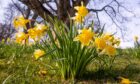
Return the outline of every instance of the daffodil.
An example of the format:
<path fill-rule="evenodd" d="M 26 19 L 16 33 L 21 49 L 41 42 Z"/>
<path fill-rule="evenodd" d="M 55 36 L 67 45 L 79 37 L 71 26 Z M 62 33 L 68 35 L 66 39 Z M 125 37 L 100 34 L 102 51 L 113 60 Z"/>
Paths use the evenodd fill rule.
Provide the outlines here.
<path fill-rule="evenodd" d="M 88 13 L 88 9 L 83 5 L 83 1 L 81 4 L 81 6 L 78 6 L 74 7 L 77 11 L 75 15 L 75 17 L 71 18 L 77 23 L 82 23 L 83 22 L 85 17 Z"/>
<path fill-rule="evenodd" d="M 121 45 L 120 44 L 120 40 L 121 39 L 118 38 L 114 39 L 113 44 L 117 46 Z"/>
<path fill-rule="evenodd" d="M 29 20 L 24 18 L 23 16 L 19 16 L 15 18 L 14 19 L 13 24 L 15 28 L 24 27 L 25 29 L 27 22 L 28 24 Z"/>
<path fill-rule="evenodd" d="M 34 39 L 34 40 L 38 38 L 38 39 L 45 34 L 45 33 L 48 28 L 48 27 L 42 24 L 38 24 L 33 28 L 28 29 L 28 33 L 30 38 Z"/>
<path fill-rule="evenodd" d="M 42 24 L 37 24 L 35 28 L 38 30 L 43 31 L 47 30 L 48 28 L 46 25 Z"/>
<path fill-rule="evenodd" d="M 9 38 L 7 38 L 7 42 L 10 42 L 11 39 Z"/>
<path fill-rule="evenodd" d="M 121 81 L 120 84 L 131 84 L 131 81 L 129 79 L 121 77 Z"/>
<path fill-rule="evenodd" d="M 2 39 L 1 43 L 5 43 L 5 39 Z"/>
<path fill-rule="evenodd" d="M 16 33 L 16 42 L 21 44 L 21 43 L 25 42 L 25 41 L 27 38 L 28 37 L 27 34 L 26 34 L 23 32 L 20 32 Z"/>
<path fill-rule="evenodd" d="M 116 53 L 116 51 L 115 46 L 119 46 L 120 42 L 120 39 L 119 38 L 115 38 L 113 35 L 106 33 L 107 34 L 102 34 L 102 35 L 95 38 L 95 42 L 94 43 L 98 50 L 99 48 L 101 50 L 100 54 L 105 54 L 110 56 L 114 56 Z"/>
<path fill-rule="evenodd" d="M 116 50 L 113 46 L 109 45 L 107 45 L 104 50 L 106 52 L 104 53 L 110 56 L 114 56 L 116 54 Z"/>
<path fill-rule="evenodd" d="M 28 30 L 28 34 L 30 38 L 35 39 L 37 36 L 37 32 L 36 34 L 35 28 L 31 28 L 29 29 Z"/>
<path fill-rule="evenodd" d="M 134 36 L 134 41 L 138 41 L 138 36 Z"/>
<path fill-rule="evenodd" d="M 84 28 L 85 29 L 81 30 L 80 34 L 76 37 L 75 36 L 74 41 L 79 41 L 83 44 L 81 45 L 88 46 L 90 42 L 91 42 L 94 35 L 94 32 L 91 31 L 91 28 L 88 29 Z"/>
<path fill-rule="evenodd" d="M 43 24 L 37 24 L 35 28 L 35 29 L 37 36 L 42 36 L 44 33 L 45 35 L 45 33 L 48 28 L 48 27 Z"/>
<path fill-rule="evenodd" d="M 77 12 L 81 17 L 85 17 L 88 13 L 88 9 L 83 5 L 83 2 L 81 2 L 81 6 L 78 6 L 74 7 L 77 11 Z"/>
<path fill-rule="evenodd" d="M 106 45 L 106 40 L 102 38 L 98 37 L 99 38 L 95 38 L 95 46 L 98 48 L 96 49 L 100 49 L 102 50 L 106 47 L 107 43 Z"/>
<path fill-rule="evenodd" d="M 82 23 L 84 20 L 81 15 L 80 15 L 76 13 L 75 17 L 71 18 L 76 22 L 74 23 Z"/>
<path fill-rule="evenodd" d="M 42 50 L 38 49 L 36 49 L 34 53 L 34 56 L 36 60 L 45 54 L 46 53 Z"/>
<path fill-rule="evenodd" d="M 105 40 L 107 41 L 105 42 L 109 42 L 107 43 L 112 44 L 115 39 L 114 36 L 109 33 L 105 33 L 107 34 L 103 34 L 101 37 Z"/>
<path fill-rule="evenodd" d="M 107 33 L 106 34 L 102 34 L 102 36 L 101 37 L 105 39 L 103 40 L 110 40 L 112 38 L 111 34 Z"/>
<path fill-rule="evenodd" d="M 109 45 L 116 46 L 114 45 L 119 46 L 120 44 L 120 39 L 118 38 L 116 38 L 112 35 L 108 33 L 107 34 L 103 34 L 101 37 L 105 40 L 107 45 Z"/>

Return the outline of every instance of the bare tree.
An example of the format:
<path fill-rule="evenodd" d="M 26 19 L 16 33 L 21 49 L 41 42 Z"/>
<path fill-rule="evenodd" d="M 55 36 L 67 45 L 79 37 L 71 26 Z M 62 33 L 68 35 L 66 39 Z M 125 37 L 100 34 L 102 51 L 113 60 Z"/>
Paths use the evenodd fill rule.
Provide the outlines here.
<path fill-rule="evenodd" d="M 74 16 L 74 10 L 75 12 L 74 7 L 75 6 L 80 5 L 81 1 L 82 1 L 86 4 L 90 1 L 88 0 L 76 0 L 78 1 L 70 0 L 18 0 L 27 6 L 36 13 L 43 18 L 49 22 L 50 22 L 50 21 L 49 17 L 53 18 L 57 17 L 59 20 L 63 20 L 62 21 L 67 23 L 68 25 L 69 21 L 69 17 L 67 16 L 71 15 L 69 16 Z"/>
<path fill-rule="evenodd" d="M 71 17 L 74 16 L 75 11 L 74 7 L 80 5 L 81 1 L 85 2 L 84 3 L 84 5 L 88 5 L 92 0 L 18 0 L 24 4 L 40 16 L 46 20 L 49 21 L 49 17 L 53 18 L 57 17 L 58 19 L 63 21 L 64 22 L 68 24 L 69 22 L 69 16 L 68 18 L 69 14 Z M 124 9 L 129 12 L 132 12 L 130 11 L 124 6 L 123 5 L 119 0 L 108 0 L 102 1 L 104 0 L 97 0 L 101 2 L 95 4 L 100 4 L 104 2 L 106 2 L 106 4 L 102 7 L 100 9 L 96 8 L 98 9 L 90 9 L 88 10 L 94 13 L 95 13 L 97 19 L 98 19 L 97 23 L 98 21 L 98 26 L 100 26 L 101 25 L 99 15 L 100 12 L 104 11 L 110 18 L 115 25 L 119 28 L 121 27 L 116 23 L 119 22 L 124 22 L 122 21 L 127 20 L 126 17 L 123 16 L 120 12 L 121 9 Z M 120 21 L 116 18 L 121 17 L 121 21 Z"/>
<path fill-rule="evenodd" d="M 5 12 L 4 15 L 5 21 L 4 19 L 3 23 L 0 24 L 0 41 L 3 39 L 7 40 L 8 38 L 12 37 L 12 33 L 13 34 L 15 30 L 12 25 L 12 21 L 15 14 L 15 7 L 14 9 L 12 4 L 9 4 L 8 7 L 5 8 Z"/>

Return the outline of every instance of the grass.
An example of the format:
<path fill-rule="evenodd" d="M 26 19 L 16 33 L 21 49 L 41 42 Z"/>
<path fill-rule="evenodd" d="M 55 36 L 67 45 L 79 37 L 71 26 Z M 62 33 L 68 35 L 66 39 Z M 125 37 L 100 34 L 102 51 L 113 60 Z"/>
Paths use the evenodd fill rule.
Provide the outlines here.
<path fill-rule="evenodd" d="M 140 82 L 140 61 L 139 57 L 133 56 L 134 54 L 130 52 L 133 50 L 133 49 L 130 51 L 128 51 L 128 49 L 123 50 L 119 50 L 119 56 L 117 56 L 115 63 L 112 69 L 113 70 L 99 70 L 94 66 L 96 66 L 95 62 L 92 63 L 87 67 L 88 69 L 85 73 L 83 77 L 74 81 L 74 82 L 70 80 L 65 81 L 61 79 L 58 69 L 55 66 L 54 68 L 55 64 L 54 62 L 49 60 L 49 58 L 45 57 L 40 58 L 42 59 L 36 60 L 34 59 L 33 54 L 32 54 L 37 47 L 35 46 L 29 46 L 29 47 L 17 45 L 18 44 L 10 44 L 8 45 L 4 44 L 0 44 L 0 83 L 3 84 L 46 84 L 57 84 L 55 83 L 62 84 L 64 83 L 67 84 L 76 82 L 74 83 L 78 84 L 100 84 L 109 82 L 111 83 L 115 83 L 119 82 L 119 81 L 118 77 L 120 76 L 128 78 L 133 81 L 135 81 Z M 37 73 L 41 70 L 43 70 L 47 71 L 47 74 L 41 74 Z"/>

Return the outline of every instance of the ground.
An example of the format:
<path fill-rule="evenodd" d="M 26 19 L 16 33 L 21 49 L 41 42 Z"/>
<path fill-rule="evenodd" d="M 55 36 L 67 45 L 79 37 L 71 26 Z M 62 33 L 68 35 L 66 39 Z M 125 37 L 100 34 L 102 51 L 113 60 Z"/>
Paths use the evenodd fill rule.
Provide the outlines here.
<path fill-rule="evenodd" d="M 43 57 L 38 60 L 35 60 L 33 56 L 34 48 L 35 50 L 36 46 L 29 47 L 12 44 L 10 45 L 0 44 L 0 83 L 5 84 L 47 84 L 54 84 L 58 83 L 59 84 L 70 84 L 75 82 L 77 84 L 97 84 L 110 83 L 110 84 L 119 82 L 119 77 L 124 77 L 130 79 L 131 81 L 135 81 L 140 82 L 140 59 L 137 57 L 131 55 L 133 55 L 132 53 L 128 53 L 129 49 L 120 50 L 112 69 L 113 70 L 98 70 L 97 71 L 94 60 L 87 68 L 88 68 L 83 77 L 78 79 L 75 79 L 75 81 L 69 80 L 70 79 L 66 80 L 61 79 L 61 77 L 57 68 L 54 67 L 52 67 L 56 65 L 46 57 Z M 43 73 L 40 73 L 41 70 L 46 72 Z"/>

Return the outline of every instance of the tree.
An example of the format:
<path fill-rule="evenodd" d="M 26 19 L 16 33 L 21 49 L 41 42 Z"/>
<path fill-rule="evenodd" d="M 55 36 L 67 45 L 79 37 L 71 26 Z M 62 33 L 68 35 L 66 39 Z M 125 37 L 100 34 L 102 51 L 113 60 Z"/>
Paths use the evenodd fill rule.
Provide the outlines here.
<path fill-rule="evenodd" d="M 16 12 L 14 11 L 16 11 L 13 5 L 14 4 L 9 4 L 8 7 L 5 8 L 4 16 L 5 20 L 3 20 L 3 21 L 0 25 L 0 40 L 1 42 L 4 38 L 5 42 L 7 39 L 12 37 L 12 35 L 15 31 L 15 30 L 12 25 L 12 21 L 15 16 Z"/>
<path fill-rule="evenodd" d="M 53 18 L 57 17 L 60 20 L 66 23 L 67 24 L 69 24 L 69 14 L 72 18 L 74 16 L 75 12 L 75 11 L 74 7 L 80 5 L 82 1 L 84 2 L 84 5 L 87 5 L 93 1 L 93 0 L 18 0 L 24 4 L 40 16 L 46 20 L 49 21 L 49 17 Z M 124 7 L 122 3 L 117 0 L 108 0 L 102 1 L 104 0 L 97 0 L 99 1 L 94 0 L 94 1 L 99 2 L 95 4 L 100 4 L 105 2 L 104 6 L 103 6 L 99 9 L 95 9 L 91 8 L 88 10 L 92 12 L 96 15 L 98 26 L 101 26 L 99 15 L 99 13 L 103 11 L 103 12 L 107 14 L 115 25 L 119 28 L 121 27 L 116 23 L 119 22 L 118 17 L 122 19 L 121 20 L 120 23 L 124 21 L 125 20 L 127 20 L 126 17 L 123 16 L 120 12 L 121 9 L 125 9 L 126 11 L 130 12 L 132 11 L 129 11 L 125 6 Z"/>

